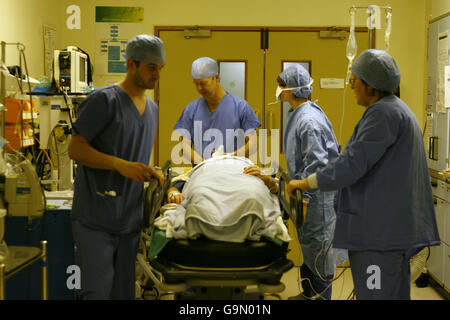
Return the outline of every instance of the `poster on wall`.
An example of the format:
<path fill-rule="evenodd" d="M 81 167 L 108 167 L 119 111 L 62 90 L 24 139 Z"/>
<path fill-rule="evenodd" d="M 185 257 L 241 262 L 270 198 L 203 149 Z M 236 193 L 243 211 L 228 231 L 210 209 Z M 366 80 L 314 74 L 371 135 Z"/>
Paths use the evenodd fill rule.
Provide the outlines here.
<path fill-rule="evenodd" d="M 450 65 L 446 66 L 445 67 L 445 78 L 444 83 L 445 91 L 444 89 L 445 99 L 445 108 L 450 108 Z"/>
<path fill-rule="evenodd" d="M 449 30 L 445 31 L 446 32 L 439 33 L 438 37 L 438 41 L 437 66 L 437 79 L 436 106 L 436 110 L 439 112 L 446 113 L 445 102 L 445 68 L 449 63 L 449 56 L 448 52 L 449 44 Z"/>
<path fill-rule="evenodd" d="M 102 75 L 117 75 L 126 73 L 126 61 L 124 57 L 127 42 L 136 35 L 144 33 L 144 7 L 116 7 L 96 6 L 96 73 Z"/>
<path fill-rule="evenodd" d="M 56 43 L 56 29 L 52 27 L 47 25 L 43 25 L 44 45 L 44 75 L 50 79 L 54 78 L 53 77 L 53 67 L 54 55 L 54 51 L 58 49 Z"/>

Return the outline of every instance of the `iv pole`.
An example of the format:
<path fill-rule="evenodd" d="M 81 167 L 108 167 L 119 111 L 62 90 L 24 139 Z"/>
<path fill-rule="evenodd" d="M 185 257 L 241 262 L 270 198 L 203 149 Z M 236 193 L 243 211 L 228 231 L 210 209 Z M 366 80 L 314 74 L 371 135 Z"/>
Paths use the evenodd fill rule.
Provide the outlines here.
<path fill-rule="evenodd" d="M 375 13 L 376 9 L 383 9 L 389 14 L 391 14 L 392 10 L 391 6 L 372 6 L 364 7 L 352 6 L 350 10 L 355 9 L 365 9 L 368 13 L 369 23 L 368 27 L 369 27 L 368 37 L 369 35 L 369 43 L 368 47 L 369 49 L 373 49 L 374 48 L 373 39 L 373 32 L 375 32 L 376 28 L 376 26 L 372 26 L 372 18 Z"/>
<path fill-rule="evenodd" d="M 342 131 L 344 122 L 345 108 L 345 101 L 346 91 L 348 87 L 351 71 L 350 73 L 350 68 L 352 64 L 353 60 L 356 56 L 357 51 L 356 40 L 354 37 L 355 19 L 356 9 L 365 9 L 368 14 L 369 14 L 368 19 L 368 48 L 372 50 L 375 46 L 373 42 L 373 34 L 375 31 L 377 26 L 372 26 L 372 19 L 374 15 L 378 9 L 385 9 L 386 14 L 385 49 L 387 52 L 389 48 L 389 41 L 391 29 L 391 25 L 392 9 L 390 6 L 378 7 L 379 6 L 360 7 L 352 6 L 349 11 L 351 19 L 350 34 L 349 39 L 347 44 L 346 55 L 349 61 L 348 63 L 347 72 L 343 96 L 343 104 L 341 120 L 339 131 L 339 143 L 342 143 Z"/>
<path fill-rule="evenodd" d="M 266 51 L 268 48 L 269 34 L 269 30 L 267 29 L 261 29 L 261 48 L 263 51 L 263 90 L 262 113 L 262 129 L 266 129 L 265 116 L 266 111 L 265 106 L 265 99 L 266 77 Z M 266 135 L 262 134 L 262 138 L 263 140 L 261 145 L 263 150 L 259 150 L 262 152 L 262 166 L 265 167 L 266 142 L 265 141 Z"/>

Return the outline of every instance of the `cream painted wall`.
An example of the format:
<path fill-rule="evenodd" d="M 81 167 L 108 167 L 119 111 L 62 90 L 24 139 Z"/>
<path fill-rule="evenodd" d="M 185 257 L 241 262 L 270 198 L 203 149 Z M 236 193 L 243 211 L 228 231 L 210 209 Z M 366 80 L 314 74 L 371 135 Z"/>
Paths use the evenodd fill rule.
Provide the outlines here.
<path fill-rule="evenodd" d="M 429 15 L 429 19 L 430 21 L 450 13 L 450 1 L 448 0 L 433 0 L 429 1 L 429 3 L 430 8 Z"/>
<path fill-rule="evenodd" d="M 390 4 L 393 10 L 391 45 L 390 53 L 394 56 L 402 72 L 401 93 L 402 97 L 416 115 L 422 127 L 425 119 L 425 79 L 426 35 L 427 13 L 429 9 L 425 0 L 397 0 L 393 1 L 373 0 L 360 0 L 356 1 L 346 0 L 326 0 L 316 1 L 286 0 L 281 3 L 270 0 L 230 0 L 226 3 L 217 1 L 202 2 L 178 0 L 164 1 L 148 0 L 150 1 L 135 0 L 126 2 L 127 6 L 141 6 L 145 8 L 144 26 L 145 32 L 152 34 L 155 26 L 194 25 L 238 26 L 348 26 L 350 21 L 348 11 L 353 4 L 360 6 L 376 5 L 383 6 Z M 95 63 L 95 6 L 102 5 L 121 6 L 125 5 L 122 0 L 111 0 L 107 1 L 95 0 L 63 0 L 63 7 L 73 4 L 78 4 L 82 11 L 82 30 L 63 30 L 63 46 L 71 44 L 80 46 L 91 54 Z M 358 10 L 356 20 L 357 26 L 365 26 L 366 16 L 364 10 Z M 384 29 L 377 32 L 377 48 L 384 49 Z M 102 85 L 107 80 L 98 76 L 93 79 Z M 432 5 L 433 12 L 439 12 L 436 5 Z M 384 17 L 381 25 L 384 27 Z"/>
<path fill-rule="evenodd" d="M 22 42 L 25 46 L 25 54 L 29 72 L 31 77 L 38 79 L 44 74 L 44 52 L 43 25 L 45 24 L 57 29 L 57 45 L 60 45 L 62 34 L 62 26 L 65 10 L 60 0 L 0 0 L 0 41 L 9 42 Z M 19 60 L 18 51 L 15 46 L 7 46 L 6 53 L 6 65 L 19 65 Z"/>
<path fill-rule="evenodd" d="M 38 78 L 43 74 L 43 47 L 42 24 L 48 24 L 57 28 L 58 46 L 76 45 L 90 53 L 94 64 L 94 80 L 101 85 L 107 80 L 118 80 L 122 77 L 107 79 L 95 76 L 95 6 L 103 5 L 116 6 L 141 6 L 145 8 L 144 27 L 145 32 L 152 34 L 155 26 L 168 25 L 208 25 L 231 26 L 349 26 L 348 10 L 354 4 L 365 6 L 373 4 L 382 6 L 389 4 L 393 7 L 393 19 L 390 51 L 396 60 L 402 72 L 401 96 L 417 116 L 419 123 L 423 126 L 425 115 L 424 107 L 425 103 L 426 42 L 427 24 L 429 20 L 447 13 L 450 6 L 448 0 L 395 0 L 391 1 L 377 0 L 320 0 L 316 1 L 286 0 L 281 4 L 272 0 L 230 0 L 226 3 L 217 1 L 206 2 L 178 0 L 163 1 L 147 0 L 130 0 L 125 3 L 121 0 L 0 0 L 1 5 L 0 18 L 0 41 L 22 41 L 27 47 L 26 52 L 31 76 Z M 64 24 L 67 18 L 66 7 L 72 4 L 80 5 L 81 11 L 81 30 L 68 30 Z M 362 10 L 358 10 L 356 22 L 358 26 L 365 26 L 366 15 Z M 8 64 L 18 63 L 18 59 L 13 48 L 8 48 Z M 377 34 L 377 48 L 384 48 L 383 36 L 384 30 L 379 30 Z"/>

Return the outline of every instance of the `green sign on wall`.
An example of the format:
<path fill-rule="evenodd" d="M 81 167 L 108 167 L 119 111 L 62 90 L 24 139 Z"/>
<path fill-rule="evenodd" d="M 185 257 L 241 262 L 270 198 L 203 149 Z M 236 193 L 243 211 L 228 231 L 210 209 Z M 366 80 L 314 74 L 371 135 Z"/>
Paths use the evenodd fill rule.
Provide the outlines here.
<path fill-rule="evenodd" d="M 109 22 L 132 23 L 143 23 L 144 19 L 144 7 L 118 7 L 100 6 L 96 6 L 96 22 Z"/>

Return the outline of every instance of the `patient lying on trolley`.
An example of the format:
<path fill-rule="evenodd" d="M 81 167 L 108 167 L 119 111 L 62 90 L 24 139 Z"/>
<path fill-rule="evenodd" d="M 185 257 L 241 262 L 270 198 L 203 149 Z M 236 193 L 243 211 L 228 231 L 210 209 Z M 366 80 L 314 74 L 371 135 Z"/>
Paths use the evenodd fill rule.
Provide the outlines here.
<path fill-rule="evenodd" d="M 227 155 L 222 155 L 204 161 L 197 166 L 184 176 L 175 177 L 175 180 L 186 181 L 181 188 L 179 183 L 168 190 L 168 200 L 169 204 L 161 208 L 161 214 L 155 221 L 155 226 L 161 230 L 166 230 L 166 238 L 183 239 L 195 239 L 202 235 L 213 240 L 233 242 L 243 242 L 247 240 L 259 240 L 263 237 L 285 241 L 291 241 L 287 229 L 281 217 L 280 205 L 277 196 L 278 186 L 272 177 L 261 174 L 260 168 L 252 163 L 249 159 Z"/>

